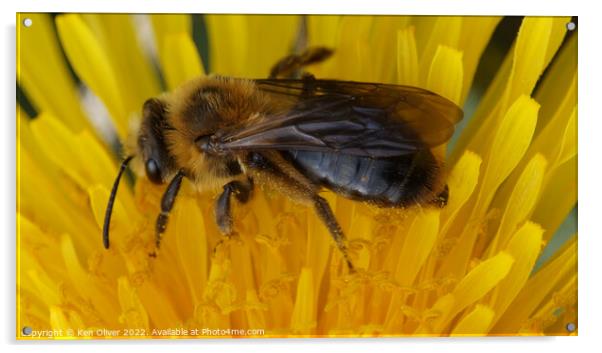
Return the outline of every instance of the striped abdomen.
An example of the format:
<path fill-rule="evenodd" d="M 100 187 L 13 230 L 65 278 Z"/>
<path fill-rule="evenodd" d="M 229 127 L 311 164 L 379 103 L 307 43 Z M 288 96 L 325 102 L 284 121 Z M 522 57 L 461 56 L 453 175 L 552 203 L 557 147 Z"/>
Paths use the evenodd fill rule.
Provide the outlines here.
<path fill-rule="evenodd" d="M 282 151 L 283 155 L 294 165 L 296 169 L 315 183 L 351 199 L 371 202 L 384 207 L 409 206 L 426 198 L 433 199 L 440 170 L 440 166 L 430 150 L 425 149 L 413 154 L 409 154 L 395 157 L 377 159 L 346 154 L 326 152 L 302 151 Z"/>

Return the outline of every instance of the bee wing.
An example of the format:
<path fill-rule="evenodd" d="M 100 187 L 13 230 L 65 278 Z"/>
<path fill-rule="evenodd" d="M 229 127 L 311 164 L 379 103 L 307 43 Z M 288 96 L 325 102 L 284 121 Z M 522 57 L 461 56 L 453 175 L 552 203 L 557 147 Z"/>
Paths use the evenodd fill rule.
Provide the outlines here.
<path fill-rule="evenodd" d="M 257 86 L 269 100 L 272 110 L 269 114 L 246 121 L 244 125 L 236 127 L 217 136 L 213 142 L 215 147 L 222 151 L 271 149 L 329 151 L 377 158 L 398 156 L 445 143 L 453 134 L 454 124 L 462 118 L 462 110 L 447 99 L 423 89 L 407 86 L 328 80 L 267 79 L 256 81 Z"/>

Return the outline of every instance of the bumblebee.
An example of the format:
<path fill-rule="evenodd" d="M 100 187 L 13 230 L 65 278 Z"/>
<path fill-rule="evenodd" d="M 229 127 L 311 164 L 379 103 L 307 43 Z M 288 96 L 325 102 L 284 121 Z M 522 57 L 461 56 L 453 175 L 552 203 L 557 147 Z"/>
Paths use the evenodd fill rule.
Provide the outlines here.
<path fill-rule="evenodd" d="M 289 78 L 306 65 L 325 60 L 332 52 L 325 48 L 312 48 L 300 55 L 291 55 L 279 61 L 272 69 L 269 78 L 253 80 L 219 76 L 199 77 L 186 83 L 171 93 L 147 100 L 142 108 L 142 118 L 130 156 L 123 161 L 110 195 L 103 230 L 104 247 L 109 248 L 109 228 L 112 209 L 121 176 L 128 163 L 135 157 L 143 163 L 146 175 L 153 182 L 159 184 L 168 183 L 162 199 L 156 223 L 155 240 L 158 249 L 183 178 L 187 178 L 201 190 L 222 190 L 215 203 L 215 220 L 221 232 L 228 237 L 234 233 L 231 209 L 232 197 L 242 204 L 249 200 L 255 185 L 263 185 L 276 190 L 293 200 L 311 206 L 327 228 L 351 271 L 353 266 L 347 252 L 345 237 L 327 201 L 318 194 L 321 189 L 328 189 L 343 197 L 380 206 L 401 208 L 419 204 L 430 204 L 442 207 L 447 203 L 448 191 L 444 181 L 443 161 L 433 153 L 433 148 L 445 143 L 453 134 L 454 126 L 462 117 L 463 111 L 450 101 L 432 92 L 416 87 L 387 84 L 317 79 L 306 73 L 300 78 Z"/>

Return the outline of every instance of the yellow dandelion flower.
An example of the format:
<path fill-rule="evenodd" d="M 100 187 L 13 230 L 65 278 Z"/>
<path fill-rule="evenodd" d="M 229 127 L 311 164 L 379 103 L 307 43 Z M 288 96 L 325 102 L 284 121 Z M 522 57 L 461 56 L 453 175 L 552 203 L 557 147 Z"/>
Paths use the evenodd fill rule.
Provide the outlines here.
<path fill-rule="evenodd" d="M 508 335 L 574 335 L 577 322 L 577 238 L 575 233 L 544 262 L 541 253 L 576 204 L 577 35 L 566 36 L 567 18 L 524 17 L 512 46 L 482 93 L 472 97 L 483 54 L 502 18 L 491 17 L 315 16 L 176 15 L 18 14 L 18 84 L 35 111 L 20 99 L 18 111 L 17 289 L 17 338 L 51 338 L 298 337 Z M 325 226 L 312 211 L 268 190 L 257 192 L 247 206 L 234 205 L 235 228 L 241 237 L 224 240 L 213 220 L 214 193 L 198 193 L 186 179 L 173 209 L 159 257 L 148 257 L 154 246 L 154 225 L 164 187 L 154 185 L 143 176 L 122 181 L 113 212 L 110 250 L 102 248 L 101 231 L 106 205 L 119 163 L 114 142 L 98 125 L 111 125 L 122 144 L 144 101 L 206 72 L 249 78 L 265 77 L 273 63 L 294 49 L 318 45 L 336 49 L 330 61 L 308 68 L 316 77 L 413 85 L 431 90 L 467 109 L 464 125 L 447 159 L 449 202 L 443 209 L 415 207 L 402 210 L 380 209 L 346 199 L 328 191 L 321 194 L 329 202 L 348 239 L 349 253 L 358 271 L 350 275 Z M 81 97 L 82 87 L 107 109 L 104 114 L 91 110 Z M 197 47 L 201 43 L 208 54 L 202 60 Z M 31 28 L 21 25 L 26 17 L 32 20 Z"/>

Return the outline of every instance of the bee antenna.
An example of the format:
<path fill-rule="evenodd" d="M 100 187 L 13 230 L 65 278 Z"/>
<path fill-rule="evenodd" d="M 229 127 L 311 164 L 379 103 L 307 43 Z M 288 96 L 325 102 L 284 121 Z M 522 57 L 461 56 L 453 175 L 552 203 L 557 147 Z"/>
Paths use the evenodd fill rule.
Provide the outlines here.
<path fill-rule="evenodd" d="M 116 197 L 117 191 L 121 177 L 125 169 L 130 161 L 132 160 L 133 156 L 128 156 L 121 164 L 120 169 L 112 188 L 107 207 L 106 209 L 104 222 L 103 227 L 103 242 L 105 249 L 109 249 L 109 228 L 114 202 Z"/>

